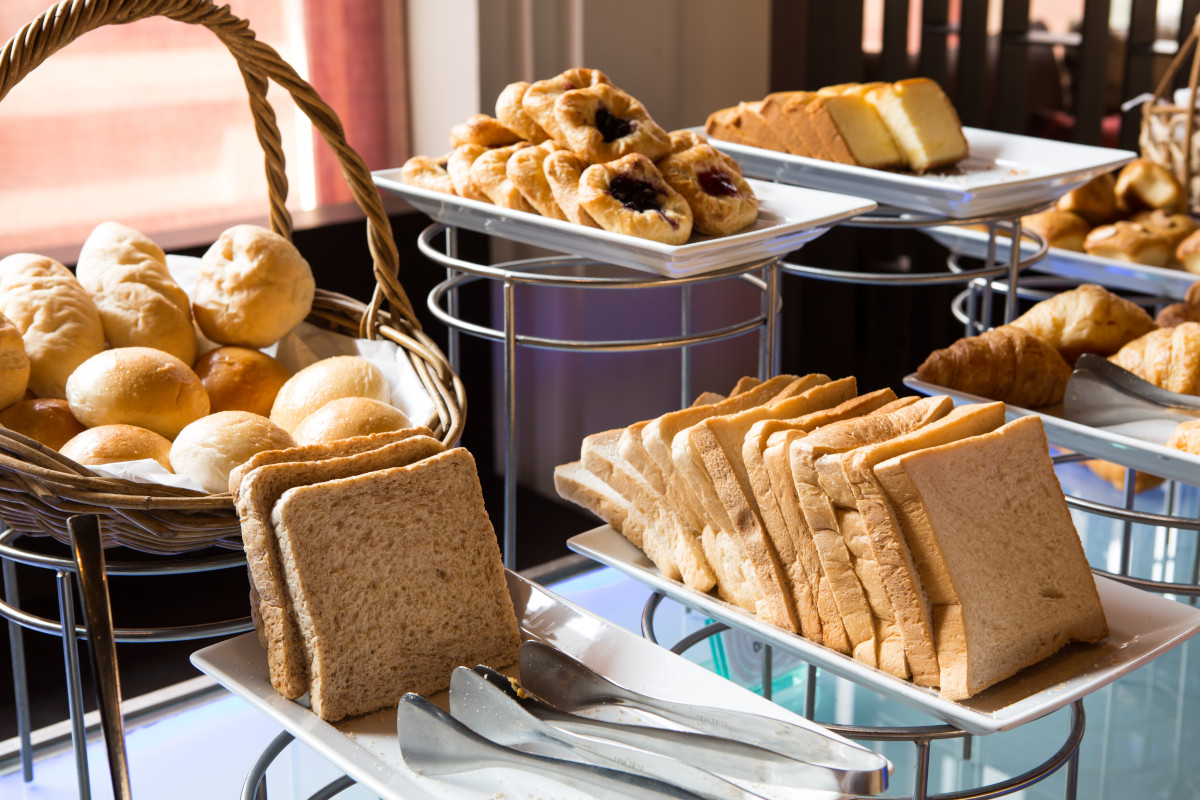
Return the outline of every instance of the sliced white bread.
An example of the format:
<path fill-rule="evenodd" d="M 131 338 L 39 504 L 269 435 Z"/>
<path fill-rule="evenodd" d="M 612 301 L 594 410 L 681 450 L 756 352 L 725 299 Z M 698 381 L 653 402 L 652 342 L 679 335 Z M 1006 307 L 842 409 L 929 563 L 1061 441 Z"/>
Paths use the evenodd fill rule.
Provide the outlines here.
<path fill-rule="evenodd" d="M 864 585 L 870 580 L 880 580 L 889 600 L 894 622 L 898 627 L 912 681 L 923 686 L 937 686 L 940 680 L 929 599 L 890 503 L 875 477 L 874 468 L 879 462 L 919 449 L 936 446 L 993 430 L 1004 423 L 1004 403 L 969 404 L 955 408 L 944 417 L 905 435 L 877 444 L 819 458 L 816 463 L 821 485 L 838 506 L 855 508 L 861 516 L 862 527 L 849 527 L 840 519 L 843 534 L 860 570 Z"/>
<path fill-rule="evenodd" d="M 284 576 L 278 541 L 271 524 L 272 507 L 284 492 L 294 487 L 411 463 L 446 450 L 441 442 L 429 436 L 413 435 L 387 445 L 351 455 L 312 461 L 290 461 L 262 465 L 245 474 L 239 483 L 235 498 L 249 570 L 260 599 L 259 607 L 263 636 L 266 640 L 271 683 L 284 698 L 294 699 L 308 691 L 309 681 L 299 630 L 296 625 Z M 334 541 L 333 548 L 342 546 Z"/>
<path fill-rule="evenodd" d="M 738 536 L 757 577 L 764 596 L 764 606 L 759 617 L 790 632 L 800 632 L 800 624 L 783 563 L 764 531 L 742 456 L 742 447 L 748 429 L 760 420 L 789 418 L 832 407 L 854 396 L 856 383 L 852 377 L 815 385 L 800 395 L 753 408 L 734 414 L 708 418 L 676 436 L 673 447 L 686 448 L 689 453 L 673 452 L 673 458 L 677 468 L 687 477 L 692 464 L 700 469 L 693 479 L 704 483 L 704 488 L 696 493 L 716 500 L 730 525 L 730 530 Z"/>
<path fill-rule="evenodd" d="M 902 658 L 897 662 L 880 663 L 873 612 L 864 587 L 855 569 L 854 560 L 841 533 L 833 503 L 820 484 L 815 462 L 820 457 L 883 441 L 912 431 L 947 414 L 953 405 L 949 397 L 925 398 L 890 413 L 877 412 L 863 417 L 831 424 L 793 441 L 789 452 L 793 480 L 801 510 L 810 530 L 841 617 L 855 658 L 892 674 L 906 677 L 907 667 Z M 877 602 L 886 602 L 886 598 L 876 598 Z"/>
<path fill-rule="evenodd" d="M 310 677 L 310 706 L 317 715 L 329 722 L 396 704 L 407 691 L 427 695 L 446 688 L 455 667 L 485 664 L 499 669 L 516 661 L 521 637 L 507 585 L 496 536 L 485 509 L 475 463 L 468 451 L 458 447 L 405 466 L 289 489 L 275 505 L 271 519 L 280 543 L 287 584 L 303 639 Z"/>
<path fill-rule="evenodd" d="M 1094 580 L 1051 461 L 1041 419 L 1025 416 L 988 433 L 902 455 L 878 464 L 874 471 L 892 504 L 920 568 L 937 562 L 941 568 L 921 573 L 934 604 L 934 632 L 939 664 L 941 695 L 950 699 L 965 699 L 1058 651 L 1068 640 L 1097 641 L 1109 632 Z"/>
<path fill-rule="evenodd" d="M 610 525 L 636 546 L 644 550 L 647 530 L 652 528 L 652 522 L 610 486 L 593 473 L 585 468 L 581 462 L 577 461 L 555 467 L 554 483 L 559 496 L 587 509 Z M 652 540 L 656 538 L 656 532 L 651 530 L 649 534 Z"/>

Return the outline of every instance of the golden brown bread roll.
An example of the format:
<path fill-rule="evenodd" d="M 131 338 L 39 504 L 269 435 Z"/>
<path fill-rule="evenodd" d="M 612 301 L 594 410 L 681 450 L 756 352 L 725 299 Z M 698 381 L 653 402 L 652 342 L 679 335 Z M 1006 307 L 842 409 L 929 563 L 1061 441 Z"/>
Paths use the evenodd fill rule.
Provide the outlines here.
<path fill-rule="evenodd" d="M 309 264 L 290 241 L 268 229 L 252 225 L 238 225 L 224 231 L 202 258 L 193 298 L 193 310 L 197 323 L 205 336 L 215 343 L 260 348 L 273 344 L 306 318 L 310 312 L 315 290 L 315 283 Z"/>
<path fill-rule="evenodd" d="M 1124 489 L 1127 467 L 1111 462 L 1102 460 L 1088 460 L 1083 463 L 1095 474 L 1120 490 Z M 1155 488 L 1165 482 L 1162 477 L 1138 471 L 1134 479 L 1134 493 L 1141 493 Z"/>
<path fill-rule="evenodd" d="M 1095 284 L 1083 284 L 1076 288 L 1056 295 L 1038 303 L 1011 323 L 1040 337 L 1056 348 L 1067 362 L 1073 364 L 1081 354 L 1090 353 L 1105 356 L 1113 354 L 1128 342 L 1154 329 L 1155 323 L 1148 313 L 1139 306 Z"/>
<path fill-rule="evenodd" d="M 105 343 L 101 320 L 91 296 L 67 268 L 55 260 L 39 255 L 23 253 L 11 255 L 0 261 L 0 312 L 10 319 L 21 333 L 30 363 L 29 389 L 38 397 L 64 398 L 67 378 L 79 364 L 104 349 Z"/>
<path fill-rule="evenodd" d="M 1162 388 L 1179 393 L 1200 395 L 1200 323 L 1184 322 L 1173 327 L 1154 330 L 1128 343 L 1115 354 L 1109 357 L 1110 361 L 1136 374 L 1140 377 Z"/>
<path fill-rule="evenodd" d="M 330 442 L 353 437 L 398 430 L 411 426 L 411 422 L 403 412 L 389 404 L 365 397 L 346 397 L 330 401 L 303 419 L 294 429 L 292 433 L 297 444 L 301 445 Z"/>
<path fill-rule="evenodd" d="M 175 473 L 187 476 L 211 493 L 228 492 L 229 472 L 259 452 L 295 447 L 296 442 L 288 433 L 263 416 L 244 411 L 221 411 L 196 420 L 182 429 L 171 445 L 169 456 L 171 467 Z"/>
<path fill-rule="evenodd" d="M 1114 190 L 1119 208 L 1131 213 L 1149 209 L 1163 209 L 1173 213 L 1186 210 L 1186 195 L 1180 183 L 1168 169 L 1147 158 L 1139 158 L 1124 166 L 1118 174 Z"/>
<path fill-rule="evenodd" d="M 1041 235 L 1050 247 L 1083 252 L 1083 243 L 1092 226 L 1087 220 L 1075 213 L 1053 208 L 1034 214 L 1025 216 L 1021 220 L 1023 226 Z"/>
<path fill-rule="evenodd" d="M 1089 255 L 1151 266 L 1163 267 L 1168 266 L 1175 252 L 1166 239 L 1153 233 L 1143 225 L 1125 220 L 1121 220 L 1114 223 L 1094 228 L 1084 240 L 1084 251 Z"/>
<path fill-rule="evenodd" d="M 19 401 L 24 397 L 28 386 L 30 371 L 30 363 L 20 331 L 8 318 L 0 313 L 0 409 L 6 408 Z"/>
<path fill-rule="evenodd" d="M 1061 402 L 1072 369 L 1053 346 L 1036 335 L 1014 325 L 1004 325 L 975 336 L 960 339 L 947 348 L 934 351 L 916 371 L 920 379 L 949 389 L 953 389 L 1024 407 L 1038 407 Z"/>
<path fill-rule="evenodd" d="M 1173 254 L 1185 239 L 1200 228 L 1200 224 L 1187 214 L 1173 213 L 1159 209 L 1138 212 L 1129 221 L 1140 224 L 1153 234 L 1161 237 L 1166 240 Z"/>
<path fill-rule="evenodd" d="M 1200 456 L 1200 419 L 1179 423 L 1168 439 L 1167 446 Z"/>
<path fill-rule="evenodd" d="M 1200 273 L 1200 231 L 1196 231 L 1185 238 L 1178 244 L 1175 253 L 1176 260 L 1181 264 L 1186 271 L 1193 273 Z"/>
<path fill-rule="evenodd" d="M 1094 226 L 1109 223 L 1120 216 L 1115 193 L 1116 180 L 1113 173 L 1105 173 L 1094 178 L 1083 185 L 1063 195 L 1055 205 L 1058 210 L 1073 213 L 1081 217 Z"/>
<path fill-rule="evenodd" d="M 306 417 L 330 401 L 344 397 L 366 397 L 390 404 L 390 388 L 381 370 L 366 359 L 356 356 L 338 356 L 316 362 L 295 373 L 278 392 L 269 418 L 289 433 Z"/>
<path fill-rule="evenodd" d="M 142 347 L 129 347 L 103 351 L 80 365 L 67 381 L 66 394 L 71 411 L 79 421 L 90 427 L 111 424 L 136 425 L 153 431 L 172 440 L 185 425 L 209 413 L 209 398 L 200 380 L 188 365 L 164 351 Z"/>
<path fill-rule="evenodd" d="M 208 351 L 197 359 L 194 369 L 208 394 L 210 402 L 210 413 L 235 410 L 245 411 L 268 417 L 277 393 L 291 375 L 290 371 L 274 358 L 258 350 L 232 346 L 225 346 Z"/>
<path fill-rule="evenodd" d="M 155 242 L 132 228 L 111 221 L 100 224 L 92 231 L 81 250 L 76 270 L 78 280 L 91 294 L 100 316 L 109 347 L 147 346 L 170 352 L 189 366 L 195 361 L 196 339 L 193 324 L 190 299 L 169 273 L 164 252 Z"/>
<path fill-rule="evenodd" d="M 55 398 L 35 398 L 20 401 L 0 412 L 0 425 L 37 441 L 56 450 L 76 435 L 84 431 L 85 427 L 71 414 L 66 400 Z"/>
<path fill-rule="evenodd" d="M 124 424 L 111 424 L 89 428 L 62 445 L 59 452 L 78 463 L 88 466 L 145 459 L 152 459 L 171 472 L 169 457 L 171 442 L 157 433 L 137 426 Z"/>

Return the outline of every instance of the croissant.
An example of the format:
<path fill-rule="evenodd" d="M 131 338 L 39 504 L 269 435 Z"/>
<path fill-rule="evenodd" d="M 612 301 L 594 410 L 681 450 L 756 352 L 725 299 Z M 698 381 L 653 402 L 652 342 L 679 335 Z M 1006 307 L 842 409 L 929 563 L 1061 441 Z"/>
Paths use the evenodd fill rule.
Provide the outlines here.
<path fill-rule="evenodd" d="M 1056 348 L 1067 362 L 1072 364 L 1081 354 L 1090 353 L 1105 356 L 1113 354 L 1128 342 L 1154 329 L 1157 325 L 1147 312 L 1139 306 L 1095 284 L 1084 284 L 1072 290 L 1060 293 L 1035 305 L 1011 323 L 1040 337 Z"/>
<path fill-rule="evenodd" d="M 1110 361 L 1165 389 L 1186 394 L 1200 395 L 1200 323 L 1188 321 L 1170 328 L 1156 329 L 1128 343 L 1115 354 L 1109 357 Z"/>
<path fill-rule="evenodd" d="M 1037 407 L 1061 402 L 1072 369 L 1055 348 L 1043 339 L 1021 328 L 1005 325 L 976 336 L 960 339 L 947 348 L 934 351 L 916 371 L 920 379 L 940 386 L 986 397 L 1022 407 Z"/>

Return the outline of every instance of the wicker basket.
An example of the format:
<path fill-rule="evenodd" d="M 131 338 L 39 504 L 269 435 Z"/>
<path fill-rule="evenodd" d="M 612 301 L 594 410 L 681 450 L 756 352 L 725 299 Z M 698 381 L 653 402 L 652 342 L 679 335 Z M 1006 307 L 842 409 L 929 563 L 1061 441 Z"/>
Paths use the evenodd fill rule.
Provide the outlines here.
<path fill-rule="evenodd" d="M 363 160 L 347 145 L 339 118 L 272 48 L 257 40 L 246 22 L 208 0 L 64 0 L 19 31 L 0 51 L 0 100 L 29 72 L 56 51 L 95 28 L 158 16 L 207 27 L 225 44 L 237 62 L 245 82 L 258 138 L 264 151 L 272 230 L 290 238 L 291 220 L 285 205 L 287 185 L 279 130 L 266 96 L 269 79 L 287 90 L 336 153 L 354 197 L 366 215 L 369 246 L 377 285 L 369 306 L 340 294 L 318 290 L 308 321 L 326 329 L 363 338 L 384 338 L 397 344 L 409 360 L 436 407 L 435 434 L 449 445 L 461 434 L 465 401 L 463 386 L 437 345 L 423 332 L 398 277 L 398 256 L 387 216 Z M 19 532 L 69 541 L 66 520 L 77 513 L 100 514 L 106 547 L 120 545 L 155 554 L 176 554 L 213 546 L 241 548 L 240 526 L 229 494 L 207 494 L 102 477 L 30 439 L 0 427 L 0 519 Z"/>
<path fill-rule="evenodd" d="M 1152 99 L 1142 104 L 1142 122 L 1139 137 L 1139 145 L 1143 156 L 1162 165 L 1172 172 L 1187 191 L 1190 211 L 1200 213 L 1200 127 L 1197 123 L 1197 89 L 1200 82 L 1200 49 L 1196 46 L 1200 37 L 1200 15 L 1198 15 L 1189 36 L 1185 39 L 1156 88 Z M 1190 52 L 1192 56 L 1188 85 L 1189 106 L 1180 106 L 1167 99 Z"/>

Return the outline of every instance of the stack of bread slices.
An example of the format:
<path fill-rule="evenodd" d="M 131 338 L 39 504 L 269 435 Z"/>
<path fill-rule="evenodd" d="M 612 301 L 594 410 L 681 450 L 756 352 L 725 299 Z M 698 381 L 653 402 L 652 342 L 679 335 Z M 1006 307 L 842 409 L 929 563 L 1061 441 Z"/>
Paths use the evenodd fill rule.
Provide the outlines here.
<path fill-rule="evenodd" d="M 394 705 L 407 691 L 427 695 L 447 688 L 454 667 L 484 664 L 499 668 L 516 662 L 520 636 L 494 532 L 484 506 L 474 459 L 464 448 L 447 449 L 425 429 L 420 427 L 259 453 L 233 471 L 229 483 L 239 515 L 252 584 L 251 607 L 259 637 L 267 651 L 271 683 L 282 696 L 294 700 L 308 693 L 311 709 L 328 722 Z"/>
<path fill-rule="evenodd" d="M 1040 419 L 1030 417 L 1005 424 L 1003 402 L 955 408 L 949 397 L 899 398 L 889 389 L 858 395 L 855 379 L 786 375 L 762 382 L 743 378 L 728 397 L 706 394 L 689 408 L 584 438 L 580 460 L 555 469 L 556 487 L 562 496 L 591 510 L 643 550 L 662 574 L 699 591 L 711 592 L 770 623 L 921 686 L 936 687 L 949 699 L 965 699 L 1057 651 L 1070 640 L 1094 642 L 1108 633 L 1097 589 L 1054 471 Z"/>

